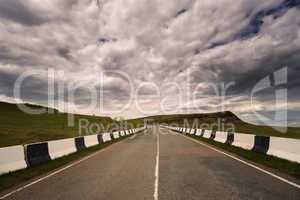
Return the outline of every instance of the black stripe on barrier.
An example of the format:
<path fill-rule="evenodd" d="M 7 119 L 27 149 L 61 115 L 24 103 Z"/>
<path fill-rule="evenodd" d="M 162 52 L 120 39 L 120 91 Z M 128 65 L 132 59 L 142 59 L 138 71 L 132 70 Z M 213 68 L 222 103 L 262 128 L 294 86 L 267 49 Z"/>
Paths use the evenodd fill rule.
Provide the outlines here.
<path fill-rule="evenodd" d="M 97 136 L 98 142 L 99 144 L 103 144 L 104 143 L 102 134 L 98 134 Z"/>
<path fill-rule="evenodd" d="M 33 144 L 27 145 L 25 149 L 26 149 L 26 160 L 28 165 L 30 166 L 34 166 L 51 160 L 49 152 L 48 143 L 41 143 L 37 144 Z"/>
<path fill-rule="evenodd" d="M 113 133 L 110 133 L 110 136 L 111 140 L 114 140 L 114 136 Z"/>
<path fill-rule="evenodd" d="M 197 129 L 194 129 L 193 134 L 194 136 L 197 132 Z"/>
<path fill-rule="evenodd" d="M 81 150 L 86 148 L 85 144 L 84 137 L 77 137 L 79 138 L 75 138 L 75 144 L 77 151 Z"/>
<path fill-rule="evenodd" d="M 255 136 L 255 142 L 254 146 L 252 150 L 253 151 L 260 153 L 266 154 L 269 148 L 270 141 L 270 137 L 266 136 Z"/>
<path fill-rule="evenodd" d="M 201 135 L 199 136 L 203 137 L 205 132 L 205 129 L 202 129 L 201 131 Z"/>
<path fill-rule="evenodd" d="M 227 137 L 226 144 L 230 144 L 231 145 L 234 141 L 234 133 L 230 132 L 228 132 Z"/>
<path fill-rule="evenodd" d="M 187 128 L 184 128 L 184 134 L 187 135 Z"/>
<path fill-rule="evenodd" d="M 209 139 L 212 140 L 214 140 L 216 136 L 216 132 L 217 131 L 213 130 L 211 131 L 211 135 Z"/>

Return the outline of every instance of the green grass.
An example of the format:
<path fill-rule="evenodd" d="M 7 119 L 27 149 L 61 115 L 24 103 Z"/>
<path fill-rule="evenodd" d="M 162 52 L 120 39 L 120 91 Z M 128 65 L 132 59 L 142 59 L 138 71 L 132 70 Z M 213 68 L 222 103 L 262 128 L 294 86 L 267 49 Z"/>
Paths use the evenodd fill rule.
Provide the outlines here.
<path fill-rule="evenodd" d="M 130 136 L 125 136 L 125 137 L 105 143 L 89 148 L 80 151 L 69 155 L 64 157 L 59 158 L 42 164 L 22 170 L 7 174 L 0 176 L 0 192 L 10 188 L 21 184 L 36 177 L 38 177 L 46 174 L 49 173 L 54 170 L 64 166 L 72 162 L 91 154 L 104 148 L 110 145 L 126 138 Z"/>
<path fill-rule="evenodd" d="M 204 142 L 217 147 L 220 148 L 237 155 L 245 159 L 276 170 L 283 173 L 287 174 L 299 180 L 300 180 L 300 164 L 276 157 L 263 154 L 247 150 L 227 144 L 225 144 L 208 139 L 201 137 L 193 135 L 188 135 L 188 136 L 193 138 L 202 142 Z"/>
<path fill-rule="evenodd" d="M 229 111 L 225 112 L 200 114 L 178 115 L 161 115 L 118 122 L 109 117 L 74 115 L 75 119 L 75 126 L 73 127 L 68 126 L 68 113 L 60 113 L 56 110 L 48 108 L 45 109 L 53 111 L 53 114 L 31 115 L 24 113 L 18 109 L 17 104 L 12 104 L 0 102 L 0 109 L 1 113 L 0 118 L 0 147 L 23 144 L 54 140 L 75 137 L 81 135 L 89 135 L 84 129 L 80 130 L 79 125 L 79 119 L 85 119 L 92 123 L 97 123 L 101 128 L 100 132 L 102 132 L 115 128 L 116 125 L 121 126 L 127 123 L 134 127 L 138 127 L 144 123 L 144 121 L 149 121 L 149 123 L 159 123 L 176 124 L 177 126 L 181 126 L 185 125 L 191 127 L 196 121 L 198 124 L 198 129 L 202 124 L 207 124 L 211 126 L 219 121 L 225 122 L 224 123 L 225 130 L 231 122 L 234 126 L 236 132 L 259 135 L 274 136 L 300 139 L 300 128 L 294 127 L 289 127 L 287 133 L 282 133 L 268 126 L 260 126 L 247 123 L 238 118 L 236 115 Z M 31 105 L 31 107 L 44 108 L 44 107 Z"/>
<path fill-rule="evenodd" d="M 55 109 L 53 114 L 30 115 L 25 113 L 18 109 L 18 108 L 15 104 L 11 104 L 0 102 L 0 108 L 1 112 L 0 119 L 0 147 L 39 142 L 53 140 L 75 137 L 81 135 L 88 135 L 85 129 L 80 130 L 79 125 L 79 119 L 85 119 L 89 121 L 89 123 L 97 123 L 101 128 L 99 133 L 115 128 L 120 125 L 125 123 L 115 121 L 109 117 L 90 116 L 80 115 L 74 115 L 75 122 L 75 126 L 73 127 L 68 126 L 68 113 L 60 113 Z M 130 122 L 126 122 L 136 128 L 140 121 L 133 121 L 134 125 Z M 94 132 L 97 129 L 93 129 Z"/>

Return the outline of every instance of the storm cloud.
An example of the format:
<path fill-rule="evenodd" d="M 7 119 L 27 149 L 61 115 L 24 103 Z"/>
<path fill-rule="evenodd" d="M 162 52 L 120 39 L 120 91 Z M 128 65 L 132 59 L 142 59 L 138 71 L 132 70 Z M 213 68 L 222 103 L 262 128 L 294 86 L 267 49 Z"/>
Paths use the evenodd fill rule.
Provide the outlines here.
<path fill-rule="evenodd" d="M 253 122 L 252 113 L 265 110 L 267 115 L 277 109 L 269 105 L 276 103 L 276 89 L 286 88 L 288 92 L 288 108 L 292 116 L 287 117 L 292 125 L 300 121 L 295 113 L 300 112 L 299 100 L 300 96 L 299 66 L 300 60 L 300 0 L 294 0 L 176 0 L 172 1 L 122 0 L 21 0 L 0 0 L 0 82 L 1 100 L 6 101 L 13 99 L 13 89 L 17 78 L 25 72 L 37 70 L 46 72 L 50 69 L 63 76 L 55 75 L 56 85 L 63 83 L 64 91 L 76 83 L 81 83 L 81 89 L 75 93 L 76 102 L 69 102 L 66 94 L 60 101 L 71 105 L 75 104 L 87 105 L 90 101 L 89 86 L 97 91 L 97 101 L 103 100 L 105 111 L 79 111 L 90 114 L 132 117 L 138 117 L 155 114 L 211 112 L 230 109 L 244 119 Z M 35 103 L 46 103 L 49 95 L 60 96 L 57 90 L 52 94 L 47 93 L 47 77 L 35 75 L 27 79 L 21 99 Z M 257 93 L 251 102 L 251 94 L 259 81 L 270 76 L 270 87 Z M 287 70 L 287 82 L 278 87 L 274 85 L 276 72 L 283 69 Z M 121 108 L 125 108 L 119 113 L 112 112 Z M 228 87 L 224 93 L 224 86 Z"/>

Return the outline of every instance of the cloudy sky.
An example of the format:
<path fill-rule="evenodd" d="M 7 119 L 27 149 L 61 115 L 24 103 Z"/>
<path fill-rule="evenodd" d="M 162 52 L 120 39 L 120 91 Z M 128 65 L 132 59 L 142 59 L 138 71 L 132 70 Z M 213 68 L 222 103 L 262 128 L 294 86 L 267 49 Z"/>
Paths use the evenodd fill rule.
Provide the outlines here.
<path fill-rule="evenodd" d="M 300 0 L 160 0 L 4 0 L 0 0 L 0 101 L 14 102 L 19 101 L 48 105 L 73 112 L 101 115 L 120 116 L 131 118 L 158 114 L 211 112 L 225 110 L 231 110 L 246 120 L 257 123 L 266 122 L 275 124 L 285 120 L 285 109 L 289 124 L 300 124 Z M 14 88 L 19 88 L 22 93 L 18 96 L 14 95 Z"/>

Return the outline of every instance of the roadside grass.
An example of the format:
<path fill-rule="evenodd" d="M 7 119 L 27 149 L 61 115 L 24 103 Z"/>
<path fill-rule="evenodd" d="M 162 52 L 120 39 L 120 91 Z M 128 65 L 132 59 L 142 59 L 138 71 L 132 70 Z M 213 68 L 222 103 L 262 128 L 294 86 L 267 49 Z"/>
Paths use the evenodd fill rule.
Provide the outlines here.
<path fill-rule="evenodd" d="M 208 139 L 199 136 L 191 135 L 186 135 L 188 136 L 195 139 L 209 144 L 218 148 L 223 149 L 228 152 L 235 154 L 247 160 L 257 163 L 266 167 L 271 168 L 280 172 L 290 175 L 290 176 L 295 178 L 300 181 L 300 164 L 283 159 L 277 157 L 251 151 L 247 150 L 227 144 L 225 144 Z"/>
<path fill-rule="evenodd" d="M 96 124 L 100 126 L 100 133 L 112 129 L 116 128 L 115 126 L 127 124 L 130 126 L 137 127 L 143 125 L 145 121 L 151 123 L 165 123 L 170 124 L 174 123 L 178 126 L 190 126 L 197 122 L 198 126 L 205 125 L 211 126 L 204 129 L 209 129 L 219 122 L 219 121 L 224 122 L 224 129 L 230 128 L 228 124 L 233 124 L 236 132 L 259 135 L 274 136 L 300 139 L 300 127 L 288 127 L 287 132 L 286 133 L 282 133 L 272 127 L 256 125 L 244 122 L 231 112 L 207 113 L 201 114 L 179 115 L 172 115 L 156 116 L 119 121 L 114 120 L 110 117 L 100 116 L 74 115 L 74 126 L 68 126 L 68 113 L 62 113 L 57 110 L 45 107 L 33 105 L 29 106 L 33 108 L 44 108 L 53 112 L 37 115 L 33 115 L 27 114 L 20 110 L 16 104 L 12 104 L 0 102 L 0 109 L 1 113 L 0 118 L 0 148 L 2 147 L 48 141 L 75 137 L 79 136 L 90 135 L 91 130 L 85 129 L 80 128 L 80 120 L 88 121 L 91 124 Z M 97 127 L 93 126 L 96 128 L 92 131 L 97 131 Z"/>
<path fill-rule="evenodd" d="M 84 157 L 92 154 L 113 144 L 131 136 L 132 135 L 128 135 L 123 137 L 116 140 L 115 140 L 82 150 L 66 156 L 53 160 L 47 162 L 39 165 L 14 172 L 0 176 L 0 192 L 4 192 L 3 191 L 21 184 L 27 181 L 40 176 L 45 175 L 70 163 Z"/>
<path fill-rule="evenodd" d="M 75 137 L 81 135 L 88 135 L 84 129 L 80 130 L 79 125 L 79 119 L 85 119 L 92 123 L 97 123 L 102 125 L 106 127 L 113 123 L 112 119 L 104 117 L 97 117 L 89 116 L 75 115 L 75 127 L 68 126 L 68 115 L 63 113 L 50 114 L 36 115 L 30 115 L 20 112 L 1 112 L 0 119 L 0 147 L 15 145 L 32 143 L 53 140 Z"/>

